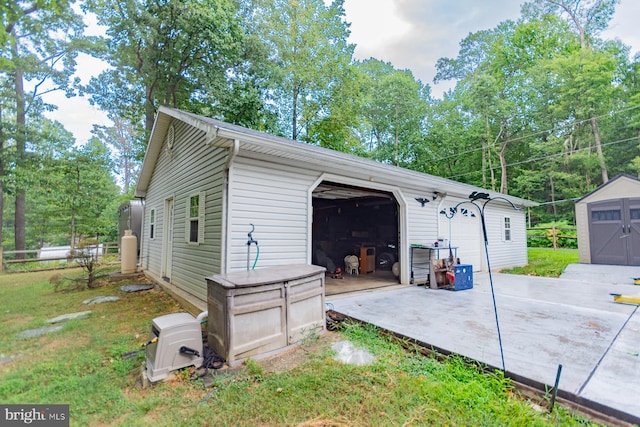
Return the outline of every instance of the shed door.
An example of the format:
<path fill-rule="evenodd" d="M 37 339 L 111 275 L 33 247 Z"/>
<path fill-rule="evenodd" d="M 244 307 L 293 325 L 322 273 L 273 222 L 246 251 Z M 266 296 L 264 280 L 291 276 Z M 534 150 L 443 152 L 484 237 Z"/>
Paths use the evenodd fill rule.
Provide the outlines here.
<path fill-rule="evenodd" d="M 629 259 L 629 265 L 640 265 L 640 198 L 636 198 L 632 199 L 627 199 L 628 208 L 627 210 L 628 218 L 627 229 L 629 238 L 627 238 Z"/>
<path fill-rule="evenodd" d="M 588 206 L 590 240 L 591 256 L 591 262 L 595 264 L 640 265 L 640 199 L 617 199 L 591 203 Z"/>

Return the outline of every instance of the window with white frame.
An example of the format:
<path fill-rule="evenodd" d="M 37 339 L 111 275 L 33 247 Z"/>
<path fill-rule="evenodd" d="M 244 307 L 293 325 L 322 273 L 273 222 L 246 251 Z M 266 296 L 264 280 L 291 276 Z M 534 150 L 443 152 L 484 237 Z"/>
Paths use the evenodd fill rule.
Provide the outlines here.
<path fill-rule="evenodd" d="M 511 241 L 511 218 L 509 217 L 504 217 L 503 220 L 503 240 L 506 241 Z"/>
<path fill-rule="evenodd" d="M 149 230 L 149 237 L 152 241 L 155 237 L 155 219 L 156 213 L 155 209 L 151 209 L 150 211 Z"/>
<path fill-rule="evenodd" d="M 186 228 L 185 233 L 186 241 L 191 244 L 202 244 L 204 239 L 204 193 L 202 192 L 188 197 L 187 202 Z"/>

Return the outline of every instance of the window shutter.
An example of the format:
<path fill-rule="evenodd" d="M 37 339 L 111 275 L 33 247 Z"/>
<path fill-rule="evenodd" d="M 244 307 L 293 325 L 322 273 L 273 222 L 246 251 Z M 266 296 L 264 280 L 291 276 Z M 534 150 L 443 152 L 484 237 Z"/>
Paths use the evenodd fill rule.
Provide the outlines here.
<path fill-rule="evenodd" d="M 191 197 L 187 195 L 185 206 L 185 230 L 184 237 L 186 244 L 190 243 L 190 201 Z"/>
<path fill-rule="evenodd" d="M 199 200 L 198 223 L 198 244 L 204 244 L 205 216 L 205 191 L 199 192 Z"/>

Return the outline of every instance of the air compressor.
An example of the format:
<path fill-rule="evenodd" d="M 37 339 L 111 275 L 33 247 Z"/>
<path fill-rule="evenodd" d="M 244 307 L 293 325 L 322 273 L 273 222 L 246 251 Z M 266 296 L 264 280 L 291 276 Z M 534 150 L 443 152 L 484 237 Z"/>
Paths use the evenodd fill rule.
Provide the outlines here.
<path fill-rule="evenodd" d="M 146 346 L 146 369 L 144 374 L 150 382 L 156 382 L 167 377 L 171 371 L 190 366 L 200 367 L 203 363 L 203 343 L 200 322 L 194 317 L 187 313 L 174 313 L 161 316 L 153 319 L 149 339 Z"/>

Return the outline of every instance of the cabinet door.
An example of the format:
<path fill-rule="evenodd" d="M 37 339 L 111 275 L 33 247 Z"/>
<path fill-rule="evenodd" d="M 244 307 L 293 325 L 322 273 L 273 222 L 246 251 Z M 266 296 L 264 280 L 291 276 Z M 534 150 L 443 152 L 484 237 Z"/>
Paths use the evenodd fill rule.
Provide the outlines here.
<path fill-rule="evenodd" d="M 326 329 L 326 322 L 324 310 L 324 277 L 323 274 L 302 279 L 291 281 L 285 285 L 287 295 L 286 299 L 287 303 L 287 322 L 288 344 L 292 344 L 298 342 L 314 333 L 320 333 Z"/>
<path fill-rule="evenodd" d="M 229 353 L 228 360 L 234 360 L 257 355 L 286 346 L 287 338 L 285 324 L 286 320 L 285 291 L 282 284 L 275 284 L 236 289 L 228 307 Z"/>

